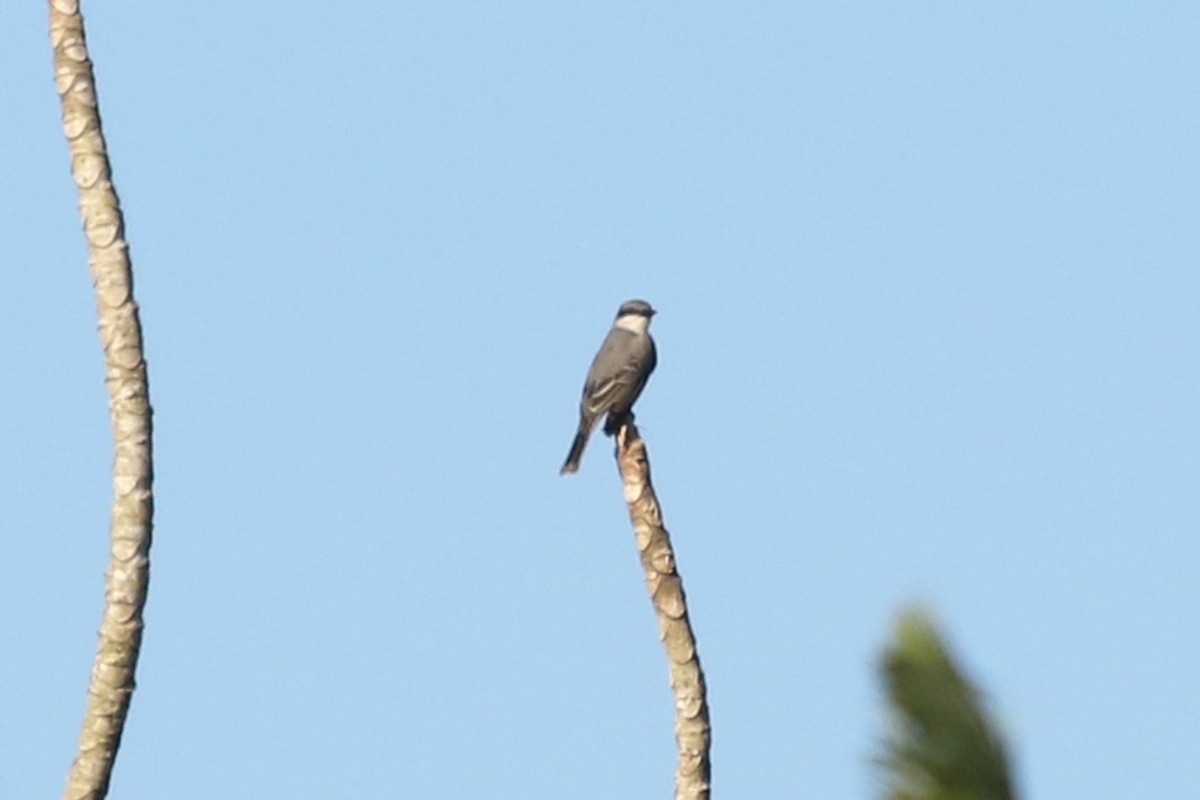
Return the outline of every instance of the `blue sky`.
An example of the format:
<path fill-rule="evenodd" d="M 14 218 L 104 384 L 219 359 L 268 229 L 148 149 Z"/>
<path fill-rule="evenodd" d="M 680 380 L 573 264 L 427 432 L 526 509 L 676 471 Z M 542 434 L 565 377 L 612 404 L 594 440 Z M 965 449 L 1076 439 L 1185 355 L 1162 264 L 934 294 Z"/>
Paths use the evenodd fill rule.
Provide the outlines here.
<path fill-rule="evenodd" d="M 144 661 L 112 792 L 115 798 L 669 797 L 675 758 L 666 672 L 607 442 L 594 440 L 578 476 L 559 478 L 586 366 L 622 299 L 644 296 L 655 304 L 660 365 L 638 408 L 689 599 L 710 689 L 718 797 L 870 798 L 880 791 L 870 760 L 883 730 L 876 665 L 894 613 L 911 601 L 931 607 L 1009 733 L 1024 797 L 1192 798 L 1199 782 L 1200 626 L 1199 380 L 1200 12 L 1194 4 L 889 4 L 231 3 L 90 3 L 84 8 L 146 326 L 157 434 L 157 523 Z M 0 561 L 0 623 L 10 650 L 0 667 L 0 797 L 46 797 L 60 792 L 74 746 L 100 613 L 110 491 L 107 416 L 86 260 L 52 83 L 43 4 L 25 2 L 0 14 L 0 169 L 1 363 L 9 383 L 0 424 L 0 510 L 8 550 Z"/>

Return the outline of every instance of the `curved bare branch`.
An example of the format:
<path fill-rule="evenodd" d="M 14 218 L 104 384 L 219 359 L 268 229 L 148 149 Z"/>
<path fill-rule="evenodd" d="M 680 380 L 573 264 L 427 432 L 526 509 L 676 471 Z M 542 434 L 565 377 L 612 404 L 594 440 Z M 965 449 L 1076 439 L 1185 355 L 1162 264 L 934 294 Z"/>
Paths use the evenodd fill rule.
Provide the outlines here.
<path fill-rule="evenodd" d="M 106 796 L 134 685 L 134 674 L 142 636 L 142 615 L 148 587 L 153 504 L 152 485 L 151 412 L 138 309 L 133 297 L 133 280 L 119 202 L 111 180 L 110 166 L 102 131 L 92 65 L 87 52 L 82 16 L 77 0 L 49 0 L 49 12 L 56 87 L 61 99 L 63 126 L 70 152 L 71 169 L 77 188 L 97 306 L 99 332 L 104 355 L 114 449 L 113 475 L 114 493 L 110 524 L 111 554 L 98 647 L 89 682 L 87 706 L 76 754 L 63 796 L 69 800 L 98 800 Z"/>
<path fill-rule="evenodd" d="M 669 677 L 676 708 L 675 727 L 678 753 L 675 800 L 709 800 L 711 776 L 710 755 L 711 737 L 705 680 L 688 614 L 682 581 L 676 570 L 674 553 L 650 479 L 650 467 L 644 443 L 636 427 L 629 421 L 618 434 L 617 461 L 646 583 L 656 614 L 669 668 Z"/>

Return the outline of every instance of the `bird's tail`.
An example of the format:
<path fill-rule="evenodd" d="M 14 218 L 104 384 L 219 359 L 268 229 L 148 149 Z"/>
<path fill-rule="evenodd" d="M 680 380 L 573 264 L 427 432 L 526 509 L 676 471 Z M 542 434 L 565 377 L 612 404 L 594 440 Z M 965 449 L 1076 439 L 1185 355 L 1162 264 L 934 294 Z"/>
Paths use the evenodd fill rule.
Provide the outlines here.
<path fill-rule="evenodd" d="M 567 457 L 563 465 L 560 470 L 560 475 L 572 474 L 578 470 L 582 456 L 588 440 L 590 431 L 590 426 L 584 426 L 582 424 L 574 439 Z"/>

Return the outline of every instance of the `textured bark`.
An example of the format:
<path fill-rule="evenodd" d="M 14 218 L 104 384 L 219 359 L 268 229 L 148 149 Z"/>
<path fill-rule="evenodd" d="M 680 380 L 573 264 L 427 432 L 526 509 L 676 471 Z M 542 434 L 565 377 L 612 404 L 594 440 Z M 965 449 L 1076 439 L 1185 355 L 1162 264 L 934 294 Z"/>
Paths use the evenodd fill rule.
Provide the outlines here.
<path fill-rule="evenodd" d="M 650 479 L 650 468 L 644 444 L 634 424 L 628 423 L 618 434 L 617 460 L 647 588 L 655 610 L 668 663 L 670 683 L 676 707 L 675 726 L 678 754 L 675 800 L 707 800 L 710 795 L 710 755 L 711 735 L 705 681 L 688 615 L 682 581 L 676 570 L 673 550 Z"/>
<path fill-rule="evenodd" d="M 63 126 L 69 147 L 72 174 L 76 183 L 95 293 L 114 441 L 113 481 L 114 493 L 110 524 L 111 552 L 97 653 L 90 676 L 86 711 L 77 750 L 63 796 L 69 800 L 97 800 L 106 796 L 134 685 L 134 676 L 143 628 L 142 614 L 148 586 L 152 517 L 151 413 L 141 331 L 121 211 L 110 175 L 110 167 L 102 131 L 92 66 L 87 52 L 82 17 L 76 0 L 49 0 L 49 12 L 56 87 L 61 99 Z"/>

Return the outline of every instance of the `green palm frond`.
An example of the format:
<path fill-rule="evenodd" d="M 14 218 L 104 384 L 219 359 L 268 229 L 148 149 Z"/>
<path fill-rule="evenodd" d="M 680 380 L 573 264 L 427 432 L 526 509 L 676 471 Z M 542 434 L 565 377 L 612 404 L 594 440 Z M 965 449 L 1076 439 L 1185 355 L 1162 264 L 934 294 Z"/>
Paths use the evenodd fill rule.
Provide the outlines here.
<path fill-rule="evenodd" d="M 909 611 L 900 616 L 882 667 L 894 723 L 885 743 L 886 751 L 882 761 L 887 773 L 887 800 L 1012 800 L 1014 796 L 1003 739 L 986 717 L 978 693 L 951 657 L 928 616 L 919 611 Z"/>

